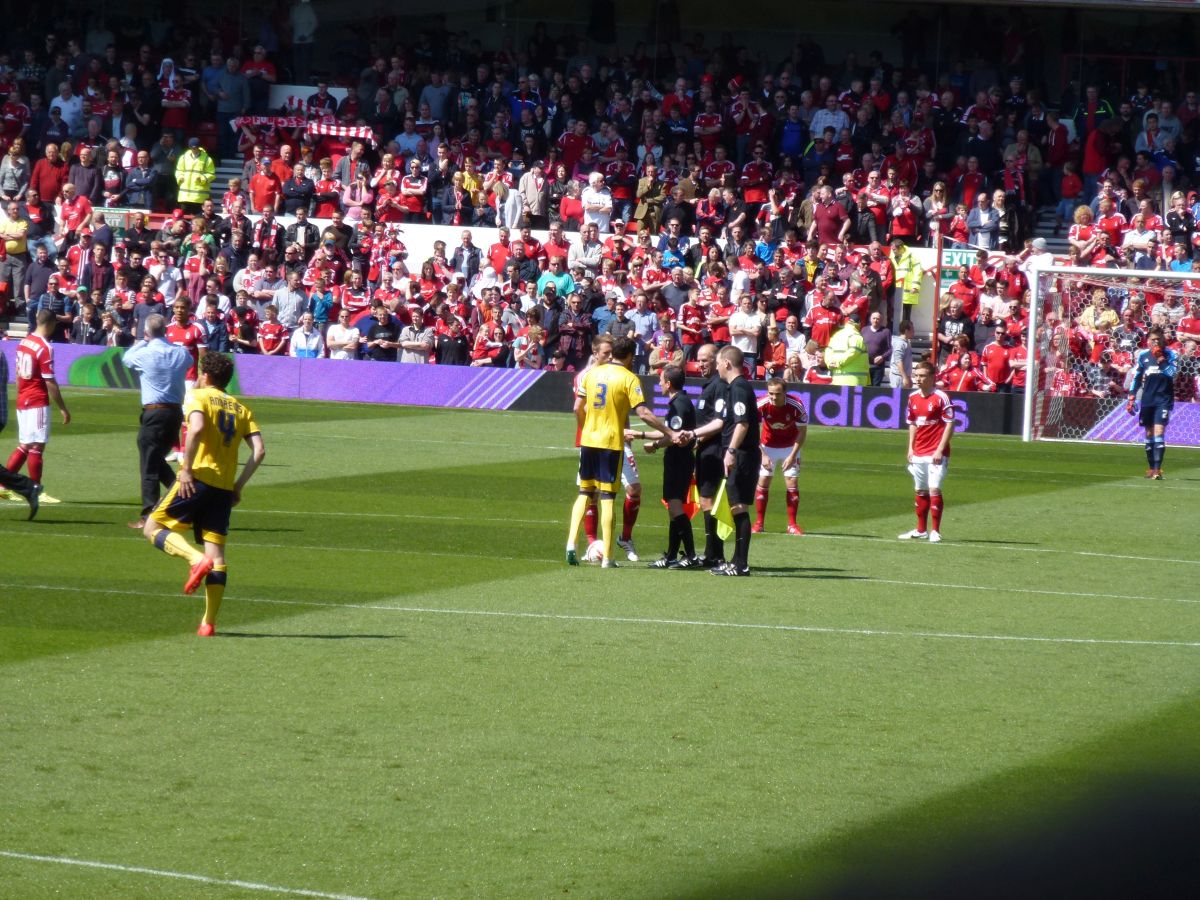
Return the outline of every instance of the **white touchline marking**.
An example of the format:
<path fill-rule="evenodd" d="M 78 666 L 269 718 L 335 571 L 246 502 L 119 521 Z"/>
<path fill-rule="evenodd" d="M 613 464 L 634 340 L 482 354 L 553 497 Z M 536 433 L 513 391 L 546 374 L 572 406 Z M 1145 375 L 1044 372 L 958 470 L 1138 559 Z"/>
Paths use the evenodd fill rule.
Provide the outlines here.
<path fill-rule="evenodd" d="M 443 615 L 525 619 L 593 623 L 682 626 L 729 629 L 822 634 L 969 640 L 996 642 L 1023 642 L 1082 645 L 1112 645 L 1178 647 L 1200 649 L 1200 642 L 1141 639 L 1085 638 L 983 634 L 955 632 L 916 631 L 759 623 L 744 623 L 713 620 L 676 619 L 655 617 L 613 616 L 525 611 L 483 610 L 392 605 L 385 603 L 345 603 L 232 596 L 233 601 L 269 605 Z M 179 595 L 154 592 L 113 589 L 90 589 L 87 593 L 177 599 Z M 0 583 L 0 587 L 60 592 L 79 592 L 76 586 Z M 895 584 L 922 584 L 905 582 L 885 582 Z"/>
<path fill-rule="evenodd" d="M 32 854 L 0 850 L 0 856 L 26 861 L 61 864 L 135 874 L 148 875 L 209 884 L 235 887 L 246 890 L 268 892 L 285 895 L 318 898 L 329 900 L 368 900 L 368 898 L 352 895 L 291 888 L 245 881 L 221 879 L 187 873 L 136 866 L 130 866 L 77 859 L 69 857 Z"/>
<path fill-rule="evenodd" d="M 918 587 L 931 587 L 960 590 L 987 591 L 1034 595 L 1191 604 L 1200 604 L 1200 599 L 1179 598 L 1102 593 L 1081 591 L 1077 592 L 1043 589 L 964 584 L 895 580 L 866 576 L 853 576 L 848 579 L 856 582 Z M 274 543 L 239 540 L 236 546 L 249 548 L 298 551 L 308 553 L 348 553 L 396 555 L 405 552 L 375 547 L 359 547 Z M 420 550 L 412 551 L 414 555 L 456 559 L 483 559 L 509 562 L 558 563 L 560 558 L 536 557 L 518 557 L 495 554 L 464 553 L 441 551 Z M 75 540 L 129 542 L 142 540 L 127 534 L 73 534 L 69 537 Z M 824 536 L 835 539 L 857 539 L 893 543 L 880 538 L 855 538 L 848 536 Z M 28 534 L 24 531 L 0 529 L 0 535 Z M 788 577 L 759 572 L 758 577 Z M 1074 552 L 1066 551 L 1042 550 L 1034 552 Z M 1109 554 L 1086 554 L 1105 556 Z"/>

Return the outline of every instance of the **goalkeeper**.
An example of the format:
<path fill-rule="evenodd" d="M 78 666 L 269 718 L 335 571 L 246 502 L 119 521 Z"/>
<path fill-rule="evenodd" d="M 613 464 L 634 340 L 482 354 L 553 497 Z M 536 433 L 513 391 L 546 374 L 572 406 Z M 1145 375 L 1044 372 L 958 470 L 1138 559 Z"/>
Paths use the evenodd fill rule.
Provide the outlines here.
<path fill-rule="evenodd" d="M 1162 480 L 1162 465 L 1165 449 L 1165 430 L 1174 404 L 1174 379 L 1177 369 L 1178 358 L 1175 352 L 1167 347 L 1164 332 L 1158 328 L 1151 328 L 1147 340 L 1147 349 L 1140 352 L 1135 360 L 1134 375 L 1126 408 L 1131 416 L 1137 407 L 1140 425 L 1145 429 L 1145 450 L 1149 466 L 1145 478 Z"/>

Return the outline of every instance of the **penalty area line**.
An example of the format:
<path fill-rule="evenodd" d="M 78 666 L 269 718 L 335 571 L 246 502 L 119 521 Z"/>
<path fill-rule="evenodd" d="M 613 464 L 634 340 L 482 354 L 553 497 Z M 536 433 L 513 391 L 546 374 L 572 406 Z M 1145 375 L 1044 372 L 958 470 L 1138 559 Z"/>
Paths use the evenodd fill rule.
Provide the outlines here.
<path fill-rule="evenodd" d="M 233 879 L 223 879 L 183 872 L 78 859 L 72 857 L 32 854 L 0 849 L 0 856 L 23 861 L 56 864 L 181 880 L 213 885 L 236 887 L 245 890 L 265 892 L 291 896 L 322 898 L 326 900 L 368 900 L 368 898 L 353 895 L 292 888 Z"/>
<path fill-rule="evenodd" d="M 350 603 L 230 596 L 230 600 L 236 602 L 320 609 L 357 610 L 425 615 L 502 618 L 604 624 L 648 625 L 828 635 L 964 640 L 991 642 L 1170 647 L 1200 649 L 1200 642 L 1167 640 L 1069 637 L 992 634 L 799 625 L 656 617 L 616 616 L 512 610 L 483 610 L 395 605 L 386 603 Z M 166 598 L 178 598 L 176 594 L 116 589 L 90 589 L 88 593 L 108 595 Z M 78 586 L 0 583 L 0 587 L 55 592 L 79 592 Z"/>

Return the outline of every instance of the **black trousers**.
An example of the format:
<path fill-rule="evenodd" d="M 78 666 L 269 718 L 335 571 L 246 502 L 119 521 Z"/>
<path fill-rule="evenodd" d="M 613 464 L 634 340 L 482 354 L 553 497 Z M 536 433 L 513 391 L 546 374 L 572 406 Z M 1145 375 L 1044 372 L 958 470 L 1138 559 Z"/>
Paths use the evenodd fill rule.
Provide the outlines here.
<path fill-rule="evenodd" d="M 0 486 L 10 489 L 18 493 L 25 494 L 29 493 L 32 488 L 34 483 L 26 476 L 22 474 L 12 472 L 2 465 L 0 465 Z"/>
<path fill-rule="evenodd" d="M 168 488 L 174 484 L 176 475 L 166 459 L 178 438 L 183 419 L 182 406 L 163 406 L 142 410 L 137 440 L 139 452 L 141 477 L 142 515 L 146 515 L 158 504 L 160 497 L 160 488 Z"/>

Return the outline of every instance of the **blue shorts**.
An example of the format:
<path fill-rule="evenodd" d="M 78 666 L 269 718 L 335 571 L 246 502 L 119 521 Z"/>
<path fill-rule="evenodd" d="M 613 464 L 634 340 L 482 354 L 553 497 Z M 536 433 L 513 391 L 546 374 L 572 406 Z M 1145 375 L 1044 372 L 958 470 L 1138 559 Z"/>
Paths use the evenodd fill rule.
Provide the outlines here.
<path fill-rule="evenodd" d="M 1142 406 L 1139 411 L 1139 422 L 1142 427 L 1148 429 L 1157 425 L 1166 426 L 1173 406 L 1162 404 L 1155 404 L 1148 406 Z"/>
<path fill-rule="evenodd" d="M 196 479 L 193 493 L 187 498 L 178 497 L 178 480 L 150 515 L 151 520 L 174 532 L 184 532 L 189 526 L 194 528 L 198 540 L 224 545 L 228 533 L 234 495 L 232 491 L 216 488 Z"/>
<path fill-rule="evenodd" d="M 622 465 L 623 451 L 586 447 L 580 447 L 579 476 L 580 492 L 591 493 L 597 490 L 602 492 L 615 494 L 619 483 Z"/>

